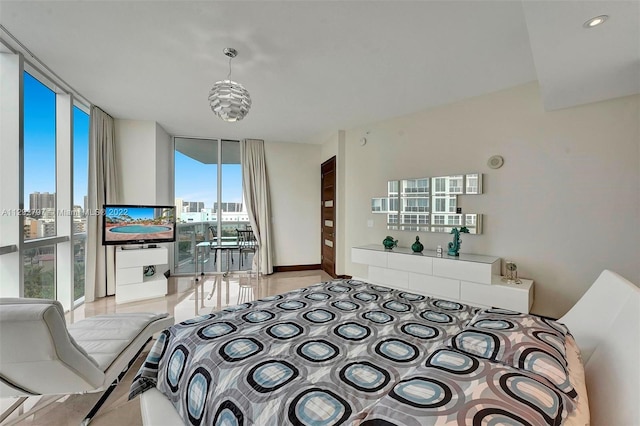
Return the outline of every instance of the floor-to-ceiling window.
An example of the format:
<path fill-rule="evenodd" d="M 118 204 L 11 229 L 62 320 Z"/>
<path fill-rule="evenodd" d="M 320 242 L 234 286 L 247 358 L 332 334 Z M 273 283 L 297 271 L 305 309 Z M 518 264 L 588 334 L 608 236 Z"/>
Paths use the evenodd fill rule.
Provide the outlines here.
<path fill-rule="evenodd" d="M 84 294 L 84 251 L 83 200 L 87 192 L 87 157 L 89 141 L 88 107 L 63 88 L 61 84 L 24 59 L 20 54 L 2 53 L 0 59 L 2 71 L 2 130 L 5 135 L 0 163 L 2 182 L 0 201 L 2 240 L 0 251 L 3 278 L 0 287 L 0 296 L 59 299 L 65 309 L 71 309 L 75 303 L 81 302 Z"/>
<path fill-rule="evenodd" d="M 226 243 L 232 242 L 237 236 L 236 229 L 244 229 L 248 227 L 248 218 L 242 196 L 242 180 L 239 142 L 226 140 L 185 138 L 175 138 L 175 202 L 177 210 L 177 237 L 174 264 L 174 274 L 194 273 L 196 264 L 199 271 L 211 272 L 216 271 L 239 270 L 238 252 L 220 251 L 219 255 L 208 247 L 199 249 L 196 258 L 196 247 L 200 242 L 216 240 Z"/>
<path fill-rule="evenodd" d="M 55 299 L 56 295 L 56 245 L 43 245 L 38 243 L 44 238 L 56 236 L 56 93 L 26 71 L 23 80 L 24 106 L 24 156 L 22 173 L 24 185 L 24 212 L 20 212 L 24 215 L 23 250 L 24 297 L 45 298 Z"/>
<path fill-rule="evenodd" d="M 87 220 L 86 215 L 87 210 L 88 176 L 89 123 L 89 114 L 83 106 L 75 105 L 73 109 L 73 237 L 74 285 L 73 300 L 77 302 L 83 299 L 85 291 L 85 272 Z"/>

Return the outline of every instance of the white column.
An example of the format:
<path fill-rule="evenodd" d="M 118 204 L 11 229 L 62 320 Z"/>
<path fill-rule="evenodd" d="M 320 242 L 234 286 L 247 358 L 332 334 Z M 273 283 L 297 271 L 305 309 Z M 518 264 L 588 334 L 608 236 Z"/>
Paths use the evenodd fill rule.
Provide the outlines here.
<path fill-rule="evenodd" d="M 24 208 L 23 201 L 23 179 L 20 170 L 23 160 L 23 65 L 22 55 L 2 52 L 0 56 L 0 142 L 1 148 L 0 153 L 0 247 L 13 247 L 19 249 L 22 238 L 24 217 L 18 213 Z M 19 251 L 0 255 L 0 297 L 19 297 L 21 293 L 22 270 Z"/>
<path fill-rule="evenodd" d="M 73 207 L 73 95 L 57 93 L 56 98 L 56 214 L 56 236 L 69 236 L 69 240 L 58 244 L 56 248 L 56 297 L 66 310 L 72 309 L 73 305 L 74 271 L 73 244 L 73 219 L 72 215 Z"/>

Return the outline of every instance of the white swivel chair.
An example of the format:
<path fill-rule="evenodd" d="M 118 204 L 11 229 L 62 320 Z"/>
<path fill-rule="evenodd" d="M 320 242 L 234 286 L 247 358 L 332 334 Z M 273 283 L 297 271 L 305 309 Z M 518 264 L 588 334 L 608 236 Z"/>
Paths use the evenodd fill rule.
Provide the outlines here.
<path fill-rule="evenodd" d="M 166 313 L 127 313 L 95 316 L 77 322 L 67 327 L 62 306 L 58 301 L 39 299 L 15 298 L 0 298 L 0 397 L 18 397 L 17 401 L 0 416 L 0 423 L 4 420 L 30 396 L 43 395 L 57 395 L 49 399 L 49 404 L 67 394 L 105 391 L 103 395 L 81 424 L 88 424 L 155 333 L 173 325 L 174 319 Z M 39 403 L 39 410 L 47 405 Z M 32 415 L 33 411 L 20 417 Z"/>

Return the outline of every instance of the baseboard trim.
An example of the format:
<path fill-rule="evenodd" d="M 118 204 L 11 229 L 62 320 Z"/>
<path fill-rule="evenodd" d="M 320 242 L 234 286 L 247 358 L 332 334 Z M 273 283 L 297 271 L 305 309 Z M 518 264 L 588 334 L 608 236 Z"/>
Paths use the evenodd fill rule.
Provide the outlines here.
<path fill-rule="evenodd" d="M 351 279 L 354 278 L 350 275 L 337 275 L 337 278 L 342 279 Z"/>
<path fill-rule="evenodd" d="M 273 272 L 287 272 L 298 271 L 317 270 L 321 269 L 321 265 L 319 264 L 312 264 L 308 265 L 301 265 L 279 266 L 274 266 L 273 268 Z"/>

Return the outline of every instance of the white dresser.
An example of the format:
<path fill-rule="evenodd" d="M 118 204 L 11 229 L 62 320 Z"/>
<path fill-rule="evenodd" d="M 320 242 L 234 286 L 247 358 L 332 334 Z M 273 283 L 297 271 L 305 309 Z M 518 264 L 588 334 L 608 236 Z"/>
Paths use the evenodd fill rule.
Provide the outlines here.
<path fill-rule="evenodd" d="M 522 279 L 522 284 L 508 284 L 501 281 L 500 270 L 502 260 L 498 257 L 468 254 L 462 254 L 458 257 L 447 256 L 437 257 L 435 251 L 424 250 L 421 254 L 413 253 L 410 248 L 398 247 L 388 251 L 381 245 L 368 245 L 351 248 L 351 262 L 369 265 L 367 278 L 370 282 L 422 294 L 482 307 L 499 307 L 528 313 L 533 303 L 533 280 Z"/>
<path fill-rule="evenodd" d="M 133 249 L 124 249 L 120 248 L 116 249 L 116 303 L 122 303 L 165 296 L 167 293 L 167 280 L 163 273 L 164 270 L 168 269 L 168 250 L 164 247 L 155 247 L 157 248 Z M 155 266 L 155 273 L 150 276 L 145 276 L 144 271 L 145 266 Z"/>

